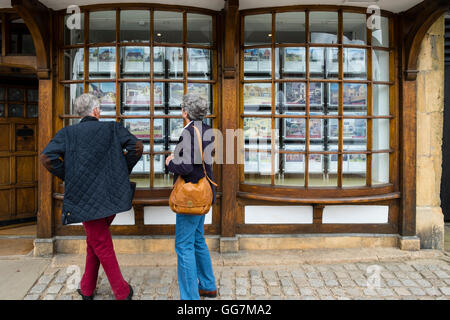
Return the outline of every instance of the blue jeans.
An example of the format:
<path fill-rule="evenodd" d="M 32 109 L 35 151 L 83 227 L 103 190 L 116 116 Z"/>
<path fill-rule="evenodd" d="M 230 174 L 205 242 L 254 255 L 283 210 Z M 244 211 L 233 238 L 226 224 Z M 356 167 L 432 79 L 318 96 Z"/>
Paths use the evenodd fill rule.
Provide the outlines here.
<path fill-rule="evenodd" d="M 196 215 L 189 215 L 177 214 L 176 219 L 176 227 L 175 248 L 177 255 L 177 266 L 178 282 L 181 300 L 200 300 L 199 290 L 211 291 L 215 291 L 216 287 L 211 260 L 208 248 L 205 241 L 204 234 L 204 225 L 205 215 L 198 216 Z"/>

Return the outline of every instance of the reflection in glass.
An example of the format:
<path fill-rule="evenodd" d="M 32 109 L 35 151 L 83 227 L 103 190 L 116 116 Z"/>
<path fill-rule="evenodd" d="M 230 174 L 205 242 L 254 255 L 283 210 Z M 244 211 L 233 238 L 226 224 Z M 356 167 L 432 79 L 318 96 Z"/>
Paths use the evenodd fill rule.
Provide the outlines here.
<path fill-rule="evenodd" d="M 169 119 L 169 136 L 171 141 L 178 142 L 181 135 L 183 129 L 185 125 L 183 119 L 179 118 L 171 119 L 173 118 Z"/>
<path fill-rule="evenodd" d="M 211 45 L 213 41 L 212 20 L 212 16 L 208 15 L 188 13 L 187 16 L 187 43 L 192 44 Z"/>
<path fill-rule="evenodd" d="M 122 113 L 125 115 L 148 115 L 150 112 L 150 83 L 137 83 L 127 82 L 122 84 Z"/>
<path fill-rule="evenodd" d="M 244 166 L 245 183 L 269 184 L 271 183 L 272 165 L 272 154 L 265 149 L 257 145 L 247 145 L 248 150 L 245 151 Z M 274 174 L 278 173 L 278 162 L 277 162 Z"/>
<path fill-rule="evenodd" d="M 183 78 L 184 76 L 183 48 L 179 47 L 154 47 L 154 74 L 155 78 L 161 78 L 170 79 L 179 78 Z"/>
<path fill-rule="evenodd" d="M 24 89 L 18 88 L 8 88 L 8 101 L 19 102 L 23 102 L 24 100 L 24 93 L 25 95 Z"/>
<path fill-rule="evenodd" d="M 24 117 L 24 105 L 22 104 L 9 104 L 8 107 L 8 117 Z"/>
<path fill-rule="evenodd" d="M 343 55 L 344 53 L 344 78 L 351 79 L 362 79 L 367 80 L 367 66 L 366 51 L 365 49 L 349 48 L 344 48 Z"/>
<path fill-rule="evenodd" d="M 211 51 L 206 49 L 188 48 L 187 55 L 188 53 L 187 69 L 188 67 L 188 79 L 201 79 L 208 80 L 212 79 L 211 68 Z"/>
<path fill-rule="evenodd" d="M 271 48 L 262 48 L 260 49 L 244 49 L 244 75 L 245 79 L 272 79 L 272 69 Z"/>
<path fill-rule="evenodd" d="M 150 47 L 121 47 L 121 77 L 132 78 L 150 78 Z"/>
<path fill-rule="evenodd" d="M 272 120 L 269 118 L 244 118 L 243 124 L 244 132 L 244 139 L 255 140 L 261 139 L 269 141 L 271 138 L 272 132 Z"/>
<path fill-rule="evenodd" d="M 27 105 L 27 117 L 30 118 L 37 118 L 38 116 L 38 105 L 34 104 L 30 105 Z"/>
<path fill-rule="evenodd" d="M 150 11 L 144 10 L 120 10 L 120 41 L 125 42 L 149 42 L 150 36 Z"/>
<path fill-rule="evenodd" d="M 275 61 L 276 71 L 276 78 L 306 78 L 306 53 L 305 48 L 301 47 L 301 48 L 290 47 L 288 48 L 276 48 L 276 56 Z"/>
<path fill-rule="evenodd" d="M 343 25 L 344 33 L 343 38 L 344 44 L 366 45 L 367 39 L 367 18 L 365 14 L 352 13 L 344 12 L 343 15 Z"/>
<path fill-rule="evenodd" d="M 154 41 L 160 43 L 183 43 L 183 16 L 182 12 L 162 11 L 154 11 Z"/>
<path fill-rule="evenodd" d="M 158 82 L 154 83 L 154 94 L 153 98 L 155 114 L 164 114 L 165 96 L 164 91 L 165 93 L 164 86 L 165 88 L 164 83 L 156 83 Z"/>
<path fill-rule="evenodd" d="M 69 50 L 64 50 L 64 62 L 65 66 L 64 71 L 64 80 L 82 80 L 84 77 L 84 49 L 71 49 Z"/>
<path fill-rule="evenodd" d="M 38 90 L 36 89 L 28 89 L 27 92 L 27 101 L 30 102 L 38 102 L 39 95 L 38 94 Z"/>
<path fill-rule="evenodd" d="M 338 99 L 339 93 L 334 91 L 328 92 L 330 86 L 332 87 L 336 84 L 320 83 L 310 83 L 309 98 L 309 106 L 311 115 L 324 114 L 328 114 L 333 111 L 337 112 L 337 108 L 338 104 L 336 103 L 336 99 Z M 328 97 L 325 96 L 328 94 Z"/>
<path fill-rule="evenodd" d="M 280 157 L 282 172 L 280 169 L 280 174 L 276 175 L 275 180 L 275 185 L 295 186 L 300 187 L 304 187 L 305 175 L 305 155 L 297 153 L 280 153 L 279 156 Z"/>
<path fill-rule="evenodd" d="M 89 43 L 104 43 L 115 42 L 116 38 L 116 11 L 95 11 L 89 13 Z"/>
<path fill-rule="evenodd" d="M 343 154 L 343 168 L 342 166 L 343 173 L 343 186 L 347 187 L 366 186 L 366 173 L 367 159 L 366 154 Z"/>
<path fill-rule="evenodd" d="M 130 177 L 130 181 L 136 182 L 138 188 L 150 188 L 150 175 L 149 177 L 150 169 L 150 154 L 143 154 L 138 162 L 133 169 Z M 149 143 L 144 143 L 144 153 L 149 153 L 150 149 Z"/>
<path fill-rule="evenodd" d="M 339 78 L 339 48 L 329 48 L 311 47 L 310 50 L 309 64 L 310 78 L 325 78 L 323 79 L 332 78 Z"/>
<path fill-rule="evenodd" d="M 338 43 L 338 36 L 337 38 L 338 30 L 338 12 L 311 12 L 309 16 L 310 24 L 310 43 L 331 43 L 333 44 Z"/>
<path fill-rule="evenodd" d="M 389 81 L 389 71 L 390 61 L 389 52 L 387 51 L 374 50 L 373 53 L 372 57 L 373 65 L 373 81 Z"/>
<path fill-rule="evenodd" d="M 205 100 L 209 105 L 211 101 L 211 86 L 210 84 L 200 83 L 188 83 L 187 90 L 188 94 L 189 93 L 195 94 L 205 99 Z"/>
<path fill-rule="evenodd" d="M 367 119 L 343 119 L 343 133 L 344 143 L 343 147 L 344 151 L 367 150 Z"/>
<path fill-rule="evenodd" d="M 305 12 L 286 12 L 284 13 L 276 13 L 276 37 L 275 39 L 277 43 L 306 43 Z"/>
<path fill-rule="evenodd" d="M 376 153 L 372 155 L 372 185 L 384 184 L 389 183 L 389 154 L 387 153 Z"/>
<path fill-rule="evenodd" d="M 165 119 L 154 119 L 153 137 L 155 141 L 164 140 L 165 138 Z"/>
<path fill-rule="evenodd" d="M 284 113 L 295 114 L 300 114 L 304 115 L 306 111 L 306 83 L 300 82 L 288 82 L 284 83 L 277 83 L 276 106 L 276 112 L 280 114 L 286 114 Z"/>
<path fill-rule="evenodd" d="M 84 13 L 80 13 L 78 16 L 68 15 L 64 17 L 64 44 L 67 45 L 84 44 Z M 68 29 L 68 21 L 71 28 L 73 25 L 73 28 Z M 80 20 L 76 21 L 79 16 Z M 79 25 L 75 25 L 78 23 L 79 22 Z"/>
<path fill-rule="evenodd" d="M 98 98 L 100 102 L 100 108 L 102 116 L 112 115 L 116 114 L 115 110 L 116 110 L 116 82 L 109 82 L 105 83 L 89 83 L 89 92 Z"/>
<path fill-rule="evenodd" d="M 309 171 L 308 176 L 309 174 L 308 186 L 313 187 L 337 187 L 337 171 L 334 169 L 337 168 L 337 155 L 319 154 L 309 154 L 309 160 L 308 165 Z"/>
<path fill-rule="evenodd" d="M 380 17 L 381 21 L 381 29 L 373 29 L 372 36 L 372 46 L 387 47 L 389 47 L 390 43 L 389 42 L 389 18 L 385 17 Z"/>
<path fill-rule="evenodd" d="M 65 85 L 64 88 L 64 92 L 65 114 L 70 115 L 76 115 L 73 105 L 76 98 L 83 94 L 83 84 L 81 83 L 79 84 L 75 84 Z"/>
<path fill-rule="evenodd" d="M 150 141 L 150 120 L 148 119 L 125 119 L 123 120 L 124 124 L 124 127 L 129 130 L 131 134 L 135 135 L 138 139 L 142 139 L 146 141 Z"/>
<path fill-rule="evenodd" d="M 169 106 L 173 106 L 179 108 L 180 108 L 184 94 L 184 84 L 182 83 L 170 83 L 169 86 L 169 98 L 168 100 Z"/>
<path fill-rule="evenodd" d="M 98 47 L 96 48 L 89 48 L 89 78 L 92 79 L 106 79 L 104 78 L 112 79 L 116 77 L 116 47 Z"/>
<path fill-rule="evenodd" d="M 388 150 L 390 147 L 390 120 L 388 119 L 373 119 L 373 135 L 372 150 L 376 151 L 381 150 Z"/>
<path fill-rule="evenodd" d="M 374 83 L 373 88 L 373 115 L 378 116 L 386 116 L 390 114 L 390 89 L 389 85 L 375 85 Z"/>
<path fill-rule="evenodd" d="M 269 83 L 257 83 L 253 84 L 249 83 L 245 83 L 243 87 L 244 107 L 244 112 L 271 113 L 272 95 L 272 85 Z"/>
<path fill-rule="evenodd" d="M 245 23 L 244 30 L 245 31 L 244 38 L 244 45 L 253 45 L 268 44 L 272 43 L 272 14 L 262 14 L 260 15 L 249 15 L 244 18 Z"/>

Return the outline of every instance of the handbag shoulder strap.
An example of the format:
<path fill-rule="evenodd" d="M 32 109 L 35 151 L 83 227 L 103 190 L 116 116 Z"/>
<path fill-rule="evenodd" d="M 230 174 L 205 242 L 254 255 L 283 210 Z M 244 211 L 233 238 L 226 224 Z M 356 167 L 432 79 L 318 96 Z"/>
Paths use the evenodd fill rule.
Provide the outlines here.
<path fill-rule="evenodd" d="M 218 186 L 215 182 L 210 179 L 207 173 L 203 156 L 203 150 L 201 134 L 199 130 L 195 125 L 195 122 L 193 125 L 199 144 L 200 150 L 202 162 L 203 169 L 205 176 L 209 182 L 215 186 L 216 187 Z"/>

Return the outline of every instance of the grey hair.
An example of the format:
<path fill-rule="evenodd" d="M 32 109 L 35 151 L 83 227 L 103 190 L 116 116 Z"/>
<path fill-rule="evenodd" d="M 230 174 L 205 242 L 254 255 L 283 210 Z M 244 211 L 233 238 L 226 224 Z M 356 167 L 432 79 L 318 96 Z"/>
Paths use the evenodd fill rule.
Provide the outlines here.
<path fill-rule="evenodd" d="M 208 111 L 208 104 L 206 100 L 202 97 L 192 93 L 187 93 L 189 94 L 184 95 L 183 100 L 181 106 L 188 114 L 189 119 L 193 121 L 202 121 L 205 116 L 207 115 Z"/>
<path fill-rule="evenodd" d="M 99 107 L 100 107 L 100 103 L 97 97 L 92 94 L 88 93 L 85 93 L 80 96 L 75 100 L 74 105 L 74 110 L 77 115 L 83 117 L 90 115 L 93 111 L 94 108 Z"/>

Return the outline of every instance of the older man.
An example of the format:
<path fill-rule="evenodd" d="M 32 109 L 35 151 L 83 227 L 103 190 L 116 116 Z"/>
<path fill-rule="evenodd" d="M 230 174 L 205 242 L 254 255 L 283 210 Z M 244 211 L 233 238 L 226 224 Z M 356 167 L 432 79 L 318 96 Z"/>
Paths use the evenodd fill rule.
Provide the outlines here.
<path fill-rule="evenodd" d="M 80 123 L 61 129 L 50 142 L 40 156 L 42 164 L 54 175 L 63 180 L 65 184 L 65 189 L 62 213 L 62 221 L 63 225 L 82 222 L 86 232 L 87 252 L 85 271 L 78 291 L 84 300 L 92 300 L 97 281 L 99 268 L 101 264 L 109 281 L 115 296 L 119 300 L 131 299 L 134 290 L 123 278 L 115 253 L 109 227 L 117 213 L 125 212 L 131 209 L 134 190 L 129 182 L 129 175 L 142 155 L 144 144 L 119 123 L 114 121 L 100 122 L 100 105 L 98 99 L 90 94 L 83 94 L 75 100 L 74 107 L 77 114 L 82 117 Z"/>

